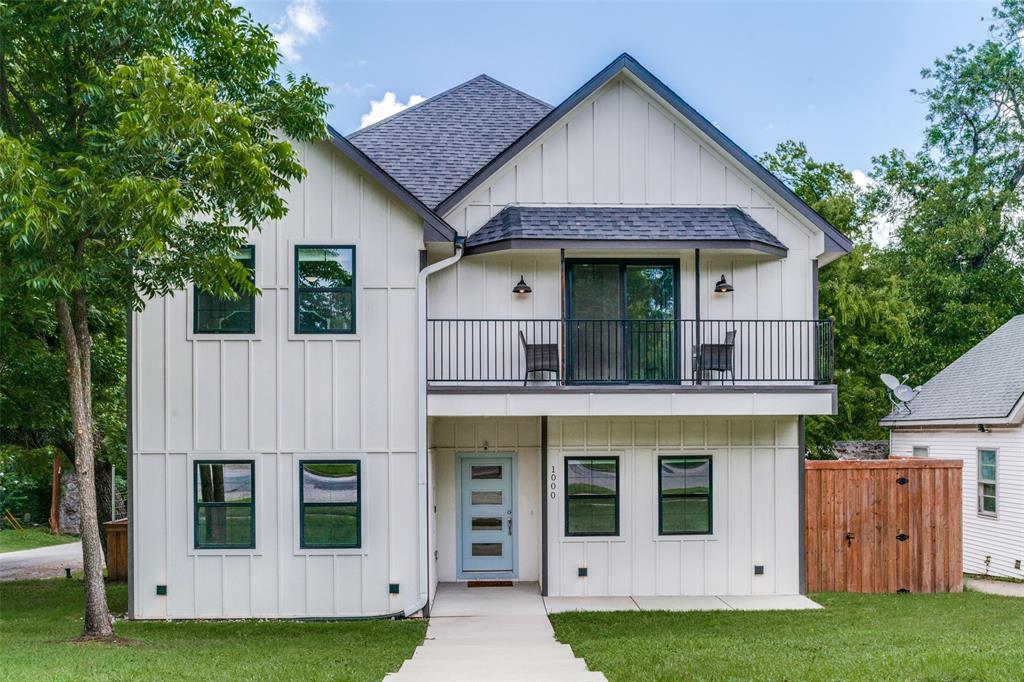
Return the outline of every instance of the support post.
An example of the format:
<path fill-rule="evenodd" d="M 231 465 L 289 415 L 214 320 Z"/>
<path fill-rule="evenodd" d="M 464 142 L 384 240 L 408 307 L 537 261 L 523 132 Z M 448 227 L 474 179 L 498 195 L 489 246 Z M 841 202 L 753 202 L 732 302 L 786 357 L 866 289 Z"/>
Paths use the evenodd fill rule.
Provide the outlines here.
<path fill-rule="evenodd" d="M 542 555 L 541 578 L 541 596 L 548 596 L 548 503 L 550 492 L 550 478 L 548 472 L 548 416 L 541 416 L 541 466 L 542 470 L 541 481 L 541 500 L 542 544 L 541 551 Z"/>
<path fill-rule="evenodd" d="M 701 311 L 701 276 L 700 249 L 695 249 L 694 264 L 695 262 L 695 333 L 694 335 L 696 352 L 694 362 L 695 384 L 702 384 L 702 334 Z"/>

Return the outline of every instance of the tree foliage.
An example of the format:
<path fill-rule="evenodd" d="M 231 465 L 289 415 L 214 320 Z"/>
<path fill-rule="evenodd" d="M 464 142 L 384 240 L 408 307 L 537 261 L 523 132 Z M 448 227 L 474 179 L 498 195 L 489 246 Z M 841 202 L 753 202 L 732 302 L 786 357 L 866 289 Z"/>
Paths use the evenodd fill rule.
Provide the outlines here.
<path fill-rule="evenodd" d="M 824 218 L 855 242 L 851 253 L 822 268 L 819 275 L 819 316 L 835 318 L 835 338 L 836 376 L 839 398 L 838 415 L 813 417 L 807 422 L 807 446 L 812 453 L 826 455 L 835 440 L 880 438 L 884 433 L 876 423 L 890 405 L 877 375 L 889 370 L 893 349 L 909 339 L 909 311 L 901 295 L 898 278 L 888 273 L 881 261 L 881 254 L 871 240 L 872 215 L 863 193 L 856 184 L 851 173 L 838 163 L 816 161 L 801 142 L 785 141 L 759 160 Z"/>
<path fill-rule="evenodd" d="M 106 635 L 112 631 L 103 590 L 94 490 L 97 426 L 104 418 L 101 377 L 107 357 L 97 336 L 112 310 L 143 307 L 146 300 L 183 288 L 189 281 L 220 297 L 257 293 L 245 269 L 231 257 L 251 231 L 287 212 L 281 192 L 305 173 L 287 139 L 309 140 L 324 136 L 325 89 L 306 77 L 278 76 L 278 50 L 270 31 L 226 0 L 93 0 L 67 3 L 20 2 L 0 3 L 0 257 L 5 264 L 3 301 L 25 300 L 22 323 L 40 339 L 59 337 L 66 383 L 67 407 L 81 497 L 83 555 L 86 577 L 85 634 Z M 26 350 L 50 361 L 43 346 L 25 343 Z"/>

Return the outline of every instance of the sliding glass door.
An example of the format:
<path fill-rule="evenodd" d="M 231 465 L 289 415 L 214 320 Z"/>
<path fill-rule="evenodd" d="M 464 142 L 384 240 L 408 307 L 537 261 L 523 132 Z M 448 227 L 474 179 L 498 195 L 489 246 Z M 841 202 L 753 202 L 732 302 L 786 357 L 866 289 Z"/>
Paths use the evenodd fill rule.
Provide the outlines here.
<path fill-rule="evenodd" d="M 678 382 L 678 261 L 647 261 L 567 260 L 567 311 L 568 381 L 581 383 L 628 382 Z"/>

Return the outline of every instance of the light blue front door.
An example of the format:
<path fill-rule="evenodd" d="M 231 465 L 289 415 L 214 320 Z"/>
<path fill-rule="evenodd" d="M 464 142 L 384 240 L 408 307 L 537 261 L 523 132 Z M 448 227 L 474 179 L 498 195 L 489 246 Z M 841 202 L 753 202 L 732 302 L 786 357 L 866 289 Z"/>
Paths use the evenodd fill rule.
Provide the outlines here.
<path fill-rule="evenodd" d="M 513 571 L 513 539 L 512 458 L 508 456 L 492 457 L 461 457 L 461 502 L 460 517 L 461 553 L 461 571 L 465 573 L 488 573 Z"/>

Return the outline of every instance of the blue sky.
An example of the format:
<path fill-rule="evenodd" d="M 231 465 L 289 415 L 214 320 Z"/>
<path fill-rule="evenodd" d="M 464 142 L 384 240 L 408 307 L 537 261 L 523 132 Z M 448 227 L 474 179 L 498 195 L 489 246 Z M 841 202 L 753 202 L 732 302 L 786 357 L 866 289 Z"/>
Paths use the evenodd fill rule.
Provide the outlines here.
<path fill-rule="evenodd" d="M 352 3 L 323 0 L 243 2 L 257 20 L 271 25 L 281 41 L 287 67 L 331 86 L 329 123 L 346 134 L 358 128 L 362 117 L 390 91 L 401 104 L 413 95 L 430 96 L 483 72 L 555 105 L 623 51 L 628 52 L 748 151 L 756 155 L 789 138 L 803 140 L 818 159 L 842 162 L 847 168 L 869 170 L 871 157 L 895 147 L 916 151 L 925 125 L 926 106 L 909 89 L 921 86 L 920 70 L 958 45 L 984 40 L 991 3 L 774 2 L 656 3 L 622 2 L 583 3 L 397 2 Z M 390 99 L 377 109 L 389 109 Z"/>

